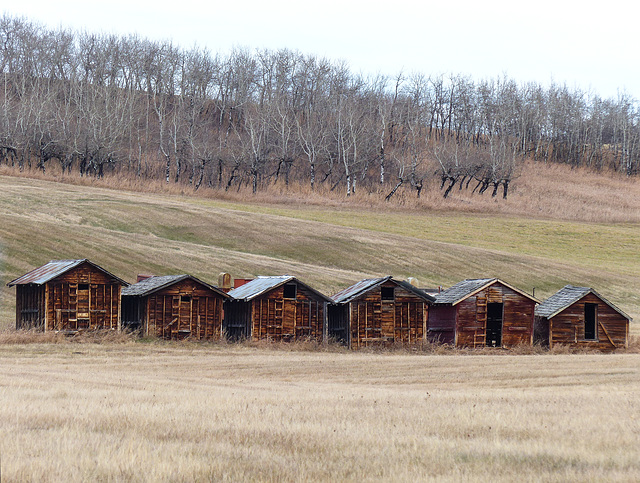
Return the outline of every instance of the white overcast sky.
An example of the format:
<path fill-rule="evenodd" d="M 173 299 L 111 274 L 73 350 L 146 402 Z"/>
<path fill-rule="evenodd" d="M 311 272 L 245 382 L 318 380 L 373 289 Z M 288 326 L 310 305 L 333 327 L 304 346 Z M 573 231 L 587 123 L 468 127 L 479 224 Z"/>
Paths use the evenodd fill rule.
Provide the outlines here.
<path fill-rule="evenodd" d="M 137 34 L 151 39 L 170 40 L 184 48 L 205 47 L 212 52 L 226 53 L 233 47 L 280 49 L 285 48 L 347 62 L 355 73 L 395 75 L 399 72 L 433 74 L 467 74 L 474 80 L 502 77 L 503 73 L 519 82 L 534 81 L 546 86 L 552 81 L 614 99 L 622 91 L 640 100 L 640 2 L 632 0 L 583 1 L 549 0 L 526 1 L 466 0 L 451 1 L 379 0 L 271 0 L 220 1 L 184 0 L 170 2 L 142 0 L 91 2 L 75 0 L 22 0 L 0 8 L 3 13 L 27 18 L 52 27 L 62 26 L 96 33 Z"/>

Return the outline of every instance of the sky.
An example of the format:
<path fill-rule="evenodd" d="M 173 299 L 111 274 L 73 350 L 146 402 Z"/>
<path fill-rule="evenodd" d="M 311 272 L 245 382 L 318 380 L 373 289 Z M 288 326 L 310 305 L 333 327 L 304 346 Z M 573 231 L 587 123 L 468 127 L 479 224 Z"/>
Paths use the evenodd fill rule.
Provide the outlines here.
<path fill-rule="evenodd" d="M 197 47 L 223 54 L 235 47 L 254 49 L 288 49 L 347 63 L 355 74 L 396 76 L 400 74 L 450 75 L 463 74 L 476 81 L 507 76 L 521 83 L 534 82 L 546 86 L 553 82 L 608 98 L 616 98 L 623 93 L 640 100 L 640 3 L 628 0 L 591 1 L 541 0 L 532 2 L 460 0 L 456 1 L 406 0 L 327 0 L 312 2 L 285 0 L 260 1 L 256 0 L 232 1 L 182 0 L 170 3 L 145 0 L 111 0 L 107 2 L 90 2 L 75 0 L 25 0 L 0 7 L 2 13 L 26 18 L 53 28 L 65 27 L 80 31 L 125 35 L 134 33 L 153 40 L 169 40 L 186 49 Z"/>

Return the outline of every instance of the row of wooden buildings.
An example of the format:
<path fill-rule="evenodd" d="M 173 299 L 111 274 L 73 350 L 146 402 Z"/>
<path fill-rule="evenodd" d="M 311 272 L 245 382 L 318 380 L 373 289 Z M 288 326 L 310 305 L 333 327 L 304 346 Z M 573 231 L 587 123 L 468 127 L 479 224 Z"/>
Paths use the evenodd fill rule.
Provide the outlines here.
<path fill-rule="evenodd" d="M 139 330 L 143 335 L 172 339 L 267 339 L 278 341 L 309 339 L 320 341 L 334 339 L 354 349 L 371 346 L 417 343 L 423 341 L 439 342 L 461 347 L 509 347 L 537 342 L 552 347 L 558 343 L 606 350 L 627 347 L 630 317 L 591 288 L 568 285 L 543 302 L 497 278 L 464 280 L 445 290 L 426 290 L 390 276 L 362 280 L 330 297 L 325 295 L 292 276 L 274 276 L 232 280 L 228 274 L 222 274 L 217 287 L 189 275 L 138 277 L 137 283 L 130 284 L 88 260 L 54 260 L 8 283 L 16 288 L 16 328 L 72 332 L 87 329 Z"/>

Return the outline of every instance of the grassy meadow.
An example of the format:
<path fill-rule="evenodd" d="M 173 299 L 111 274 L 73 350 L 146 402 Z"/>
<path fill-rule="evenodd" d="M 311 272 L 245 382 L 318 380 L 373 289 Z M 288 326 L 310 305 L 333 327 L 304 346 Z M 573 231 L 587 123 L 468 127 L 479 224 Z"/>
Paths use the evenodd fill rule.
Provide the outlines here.
<path fill-rule="evenodd" d="M 218 193 L 226 199 L 181 191 L 171 194 L 130 189 L 124 190 L 104 187 L 116 181 L 97 182 L 86 179 L 69 179 L 77 185 L 23 177 L 0 176 L 0 244 L 3 283 L 0 292 L 0 328 L 13 327 L 14 291 L 5 287 L 6 282 L 54 258 L 88 258 L 127 281 L 134 282 L 137 274 L 168 274 L 189 273 L 215 284 L 219 272 L 230 272 L 234 277 L 291 274 L 330 295 L 362 278 L 377 276 L 416 277 L 422 287 L 449 286 L 462 279 L 497 276 L 543 299 L 567 283 L 593 286 L 634 318 L 640 318 L 640 182 L 582 172 L 562 190 L 558 183 L 573 173 L 553 165 L 522 177 L 508 201 L 455 192 L 452 201 L 442 200 L 435 186 L 418 202 L 399 197 L 393 205 L 378 201 L 381 197 L 362 194 L 346 203 L 343 198 L 288 192 L 248 196 L 244 193 Z M 575 198 L 571 204 L 565 191 Z"/>
<path fill-rule="evenodd" d="M 353 352 L 330 346 L 164 342 L 114 334 L 105 338 L 66 339 L 59 335 L 14 332 L 14 293 L 5 283 L 53 258 L 88 258 L 127 281 L 134 282 L 137 274 L 191 274 L 215 284 L 220 271 L 239 277 L 292 274 L 329 295 L 362 278 L 389 274 L 401 278 L 415 276 L 423 287 L 448 286 L 464 278 L 496 276 L 543 299 L 567 283 L 590 285 L 640 321 L 640 185 L 637 181 L 552 166 L 520 178 L 507 201 L 457 192 L 445 201 L 433 185 L 418 202 L 402 193 L 386 205 L 377 194 L 360 193 L 348 202 L 336 195 L 292 190 L 266 194 L 189 192 L 185 187 L 142 186 L 115 180 L 65 179 L 66 183 L 0 174 L 0 481 L 454 481 L 640 481 L 640 323 L 631 322 L 633 340 L 629 351 L 612 354 L 547 352 L 535 349 L 462 351 L 433 347 L 421 351 Z"/>
<path fill-rule="evenodd" d="M 551 354 L 515 355 L 488 349 L 483 355 L 463 354 L 454 355 L 328 351 L 297 351 L 241 345 L 178 343 L 64 343 L 0 344 L 0 444 L 2 481 L 393 481 L 637 481 L 640 477 L 640 354 Z"/>

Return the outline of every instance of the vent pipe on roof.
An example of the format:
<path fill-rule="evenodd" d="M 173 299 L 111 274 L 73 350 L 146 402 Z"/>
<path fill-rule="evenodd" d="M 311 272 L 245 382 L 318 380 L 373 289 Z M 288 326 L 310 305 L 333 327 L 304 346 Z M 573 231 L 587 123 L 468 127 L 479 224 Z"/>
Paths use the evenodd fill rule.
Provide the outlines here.
<path fill-rule="evenodd" d="M 218 277 L 218 287 L 225 292 L 227 292 L 233 288 L 233 280 L 230 274 L 225 272 L 221 272 Z"/>

